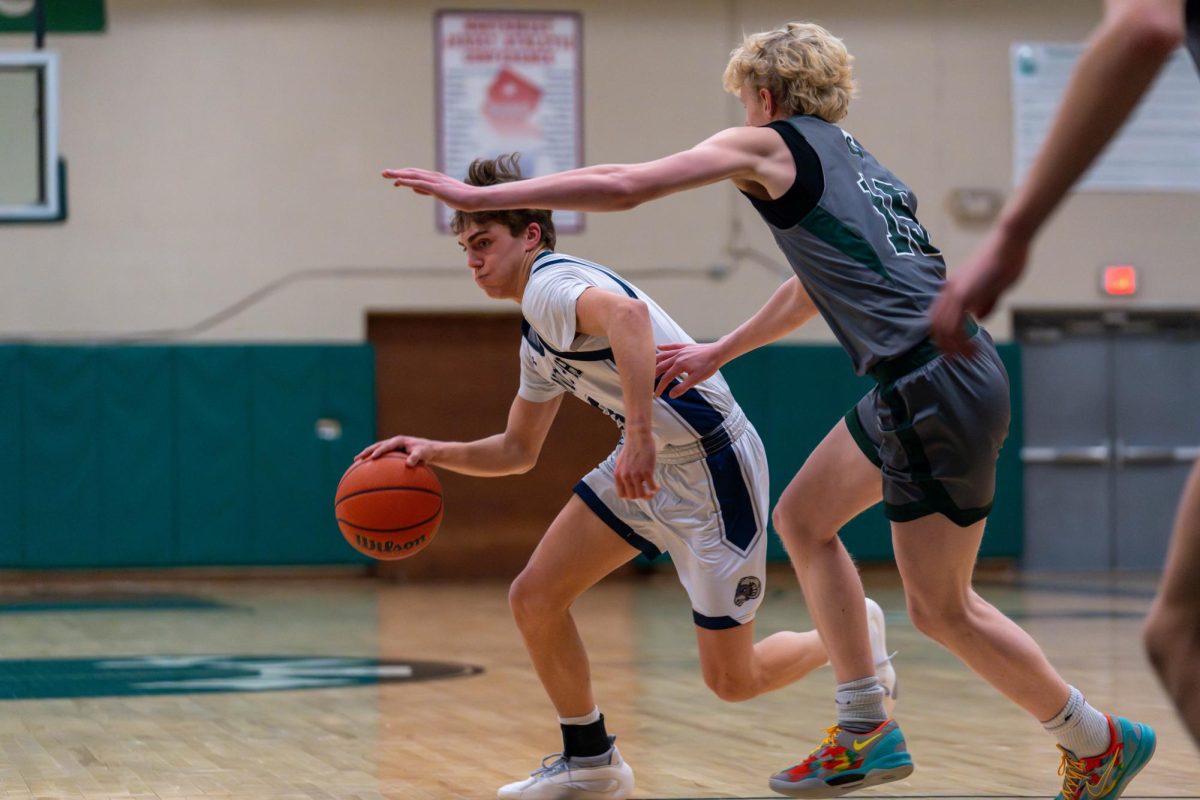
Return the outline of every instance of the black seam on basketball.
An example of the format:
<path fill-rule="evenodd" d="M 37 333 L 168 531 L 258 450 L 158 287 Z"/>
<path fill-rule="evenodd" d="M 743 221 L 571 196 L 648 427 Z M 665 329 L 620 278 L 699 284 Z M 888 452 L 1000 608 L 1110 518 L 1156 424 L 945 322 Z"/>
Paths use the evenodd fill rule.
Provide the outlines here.
<path fill-rule="evenodd" d="M 364 532 L 375 533 L 395 533 L 402 532 L 425 525 L 439 517 L 443 513 L 443 508 L 440 504 L 437 512 L 422 521 L 404 527 L 380 529 L 364 527 L 345 519 L 338 517 L 336 519 L 338 523 L 343 523 L 348 526 Z"/>
<path fill-rule="evenodd" d="M 378 487 L 370 489 L 365 489 L 345 496 L 336 501 L 335 508 L 347 500 L 359 496 L 372 493 L 388 491 L 408 491 L 424 493 L 436 496 L 441 497 L 441 492 L 421 487 L 389 486 L 387 487 Z"/>

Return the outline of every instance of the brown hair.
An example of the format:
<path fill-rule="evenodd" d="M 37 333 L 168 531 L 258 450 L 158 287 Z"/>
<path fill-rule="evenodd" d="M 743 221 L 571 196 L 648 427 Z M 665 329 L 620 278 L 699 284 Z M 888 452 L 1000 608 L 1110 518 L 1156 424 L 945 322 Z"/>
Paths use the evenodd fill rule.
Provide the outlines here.
<path fill-rule="evenodd" d="M 733 51 L 723 77 L 724 88 L 736 95 L 744 84 L 755 90 L 766 88 L 786 115 L 809 114 L 834 124 L 846 116 L 849 103 L 857 88 L 852 76 L 852 57 L 841 40 L 817 24 L 792 22 L 777 29 L 747 36 L 742 44 Z"/>
<path fill-rule="evenodd" d="M 519 235 L 531 223 L 537 223 L 541 230 L 541 241 L 552 250 L 556 243 L 556 233 L 550 209 L 512 209 L 473 212 L 456 211 L 451 220 L 450 229 L 456 235 L 461 233 L 470 225 L 485 225 L 492 222 L 497 222 L 505 226 L 513 236 Z M 512 153 L 492 159 L 476 159 L 470 164 L 465 182 L 473 186 L 487 186 L 523 179 L 519 165 L 520 153 Z"/>

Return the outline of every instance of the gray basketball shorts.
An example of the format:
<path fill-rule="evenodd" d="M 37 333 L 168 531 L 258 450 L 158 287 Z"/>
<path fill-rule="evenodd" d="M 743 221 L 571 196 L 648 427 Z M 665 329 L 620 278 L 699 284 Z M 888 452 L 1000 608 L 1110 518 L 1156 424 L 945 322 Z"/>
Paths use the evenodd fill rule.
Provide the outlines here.
<path fill-rule="evenodd" d="M 577 484 L 574 491 L 613 531 L 651 559 L 668 552 L 690 600 L 696 626 L 717 630 L 735 627 L 753 620 L 764 590 L 769 500 L 767 463 L 763 444 L 752 426 L 739 411 L 736 419 L 722 427 L 727 430 L 694 445 L 660 451 L 654 476 L 661 489 L 648 501 L 618 498 L 613 475 L 618 449 Z"/>
<path fill-rule="evenodd" d="M 897 360 L 870 371 L 879 383 L 846 414 L 846 426 L 864 454 L 882 471 L 885 515 L 894 522 L 907 522 L 938 512 L 963 528 L 986 518 L 992 508 L 998 453 L 1007 435 L 1010 418 L 1009 383 L 1007 373 L 987 332 L 980 328 L 973 338 L 978 350 L 970 357 L 947 358 L 927 342 Z"/>

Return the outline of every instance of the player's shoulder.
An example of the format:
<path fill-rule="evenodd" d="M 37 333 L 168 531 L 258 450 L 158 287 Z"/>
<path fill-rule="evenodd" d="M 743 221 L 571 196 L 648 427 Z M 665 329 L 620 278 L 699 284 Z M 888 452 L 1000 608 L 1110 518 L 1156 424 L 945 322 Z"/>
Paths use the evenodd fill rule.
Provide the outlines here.
<path fill-rule="evenodd" d="M 604 265 L 575 256 L 563 253 L 547 251 L 539 255 L 533 263 L 527 288 L 537 285 L 544 286 L 557 283 L 584 283 L 603 288 L 611 288 L 636 296 L 636 290 L 614 270 Z"/>

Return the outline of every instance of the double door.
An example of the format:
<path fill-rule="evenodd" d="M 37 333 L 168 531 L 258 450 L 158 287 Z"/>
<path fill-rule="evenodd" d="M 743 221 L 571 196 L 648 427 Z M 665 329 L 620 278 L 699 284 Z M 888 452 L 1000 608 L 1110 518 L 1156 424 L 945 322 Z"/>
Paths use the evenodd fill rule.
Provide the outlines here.
<path fill-rule="evenodd" d="M 1137 570 L 1162 568 L 1179 494 L 1200 448 L 1200 316 L 1192 312 L 1107 312 L 1025 313 L 1016 315 L 1017 336 L 1021 342 L 1024 400 L 1025 568 L 1045 570 Z"/>

